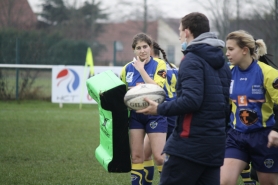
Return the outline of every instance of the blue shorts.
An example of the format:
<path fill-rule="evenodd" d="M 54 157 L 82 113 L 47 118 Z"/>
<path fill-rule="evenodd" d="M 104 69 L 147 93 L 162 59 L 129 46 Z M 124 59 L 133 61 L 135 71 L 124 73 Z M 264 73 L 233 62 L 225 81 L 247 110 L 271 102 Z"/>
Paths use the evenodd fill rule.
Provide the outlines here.
<path fill-rule="evenodd" d="M 253 168 L 257 171 L 267 173 L 278 173 L 278 148 L 273 147 L 271 148 L 267 148 L 268 139 L 268 135 L 272 128 L 265 128 L 255 132 L 249 133 L 243 133 L 236 130 L 230 128 L 227 133 L 226 144 L 225 158 L 233 158 L 238 159 L 244 161 L 249 164 L 251 162 Z"/>
<path fill-rule="evenodd" d="M 146 115 L 137 113 L 135 111 L 131 111 L 130 114 L 130 121 L 129 128 L 132 129 L 144 129 L 146 133 L 166 133 L 167 131 L 167 122 L 166 117 L 158 115 L 154 116 L 150 115 Z"/>

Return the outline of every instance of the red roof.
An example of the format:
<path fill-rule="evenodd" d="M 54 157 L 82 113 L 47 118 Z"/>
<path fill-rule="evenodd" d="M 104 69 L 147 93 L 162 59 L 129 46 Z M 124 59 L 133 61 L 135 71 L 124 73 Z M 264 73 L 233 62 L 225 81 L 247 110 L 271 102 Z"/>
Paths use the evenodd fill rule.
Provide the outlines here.
<path fill-rule="evenodd" d="M 118 65 L 123 65 L 133 59 L 134 55 L 131 45 L 132 45 L 132 40 L 134 36 L 138 33 L 142 32 L 143 28 L 143 22 L 141 21 L 126 21 L 128 22 L 118 23 L 107 23 L 103 25 L 103 28 L 104 32 L 99 35 L 97 39 L 101 44 L 105 45 L 106 49 L 106 51 L 101 52 L 95 59 L 96 64 L 99 65 L 107 65 L 111 62 L 113 62 L 114 46 L 114 41 L 120 41 L 123 46 L 123 50 L 121 51 L 117 51 L 116 60 Z M 152 22 L 148 22 L 147 34 L 151 36 L 153 39 L 157 40 L 158 28 L 158 24 L 157 20 Z"/>
<path fill-rule="evenodd" d="M 29 29 L 35 26 L 37 20 L 36 16 L 33 12 L 27 0 L 0 0 L 0 28 L 7 27 L 12 27 L 20 29 Z"/>

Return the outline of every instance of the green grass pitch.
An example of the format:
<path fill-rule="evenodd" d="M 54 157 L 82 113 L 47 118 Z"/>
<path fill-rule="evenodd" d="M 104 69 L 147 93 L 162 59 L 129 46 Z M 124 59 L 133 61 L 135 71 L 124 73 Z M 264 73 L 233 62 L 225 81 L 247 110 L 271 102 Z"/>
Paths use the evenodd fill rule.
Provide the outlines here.
<path fill-rule="evenodd" d="M 0 184 L 5 185 L 18 184 L 22 185 L 29 184 L 37 185 L 41 184 L 50 185 L 66 184 L 95 185 L 130 185 L 130 177 L 129 173 L 122 174 L 108 173 L 104 169 L 95 158 L 94 152 L 99 143 L 99 132 L 98 113 L 96 105 L 83 105 L 81 111 L 78 104 L 72 105 L 64 104 L 63 108 L 59 108 L 58 104 L 53 104 L 49 102 L 37 101 L 24 101 L 20 103 L 14 102 L 0 102 Z"/>
<path fill-rule="evenodd" d="M 65 185 L 130 185 L 130 173 L 119 174 L 106 172 L 95 158 L 94 152 L 99 143 L 99 122 L 97 105 L 83 105 L 81 111 L 78 104 L 64 104 L 63 108 L 59 108 L 58 104 L 54 104 L 44 101 L 24 101 L 18 102 L 14 101 L 2 102 L 0 104 L 0 185 Z M 156 170 L 155 174 L 154 185 L 158 184 L 159 180 L 158 172 Z"/>

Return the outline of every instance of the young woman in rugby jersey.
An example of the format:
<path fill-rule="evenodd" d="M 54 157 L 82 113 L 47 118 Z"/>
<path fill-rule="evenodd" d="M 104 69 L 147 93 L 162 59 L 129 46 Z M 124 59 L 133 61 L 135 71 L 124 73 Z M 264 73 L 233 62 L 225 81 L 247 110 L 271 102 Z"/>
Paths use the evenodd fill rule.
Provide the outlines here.
<path fill-rule="evenodd" d="M 166 97 L 165 101 L 170 101 L 176 98 L 176 92 L 175 88 L 177 80 L 178 75 L 178 71 L 177 67 L 173 64 L 169 63 L 168 59 L 167 59 L 165 51 L 159 46 L 157 42 L 153 41 L 153 47 L 152 54 L 151 54 L 156 61 L 161 61 L 166 62 L 167 73 L 166 78 L 167 78 L 166 82 L 164 86 L 164 89 L 166 93 Z M 144 165 L 145 177 L 143 180 L 143 185 L 151 185 L 152 183 L 153 178 L 154 174 L 154 163 L 152 159 L 152 152 L 150 142 L 148 137 L 146 134 L 144 142 Z M 176 118 L 176 116 L 168 116 L 170 117 L 166 117 L 168 125 L 168 127 L 166 139 L 166 141 L 171 134 L 172 134 L 175 124 Z M 164 61 L 160 58 L 160 52 L 162 53 Z"/>
<path fill-rule="evenodd" d="M 256 181 L 260 181 L 258 179 L 257 172 L 253 169 L 255 168 L 251 168 L 251 164 L 249 165 L 247 165 L 247 167 L 241 173 L 242 180 L 244 185 L 256 185 Z M 266 55 L 260 56 L 258 60 L 259 61 L 264 63 L 268 65 L 272 64 L 272 66 L 273 66 L 277 69 L 278 67 L 273 63 L 269 57 L 272 55 L 267 54 Z M 278 105 L 276 104 L 274 104 L 273 113 L 274 111 L 275 118 L 275 122 L 277 122 L 278 120 Z"/>
<path fill-rule="evenodd" d="M 145 132 L 148 136 L 151 144 L 151 149 L 158 171 L 162 171 L 163 160 L 163 156 L 161 154 L 166 140 L 167 124 L 167 119 L 163 116 L 154 116 L 141 114 L 131 110 L 130 115 L 130 122 L 129 129 L 131 154 L 132 164 L 131 177 L 132 185 L 142 185 L 144 174 L 144 164 L 143 166 L 144 158 L 144 142 Z M 164 61 L 158 61 L 154 60 L 151 56 L 152 46 L 152 39 L 147 35 L 143 33 L 138 33 L 133 39 L 132 48 L 137 58 L 137 60 L 129 63 L 124 66 L 122 70 L 121 77 L 122 81 L 127 85 L 127 90 L 139 84 L 146 83 L 156 84 L 162 87 L 164 87 L 166 80 L 166 65 Z"/>
<path fill-rule="evenodd" d="M 232 71 L 232 79 L 230 87 L 230 98 L 232 106 L 230 128 L 227 133 L 225 159 L 224 164 L 221 168 L 221 184 L 224 185 L 236 184 L 238 178 L 240 174 L 251 161 L 252 166 L 257 172 L 258 178 L 261 185 L 278 184 L 278 147 L 278 123 L 274 120 L 273 107 L 274 103 L 278 104 L 278 71 L 265 63 L 257 61 L 258 57 L 266 54 L 266 47 L 263 40 L 255 40 L 252 35 L 244 31 L 235 31 L 228 35 L 226 41 L 226 46 L 227 50 L 226 55 L 233 66 Z"/>

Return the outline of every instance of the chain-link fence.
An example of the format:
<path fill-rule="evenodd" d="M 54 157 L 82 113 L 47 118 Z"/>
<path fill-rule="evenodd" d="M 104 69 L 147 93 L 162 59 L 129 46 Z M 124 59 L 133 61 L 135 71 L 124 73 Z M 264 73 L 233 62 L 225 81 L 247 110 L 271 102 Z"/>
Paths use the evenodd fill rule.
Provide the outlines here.
<path fill-rule="evenodd" d="M 86 41 L 77 41 L 65 39 L 58 35 L 46 35 L 42 32 L 38 32 L 29 31 L 31 32 L 21 31 L 21 32 L 13 30 L 1 30 L 0 35 L 0 64 L 33 64 L 40 65 L 44 64 L 51 65 L 84 65 L 86 56 L 86 52 L 89 45 Z M 51 69 L 34 69 L 20 68 L 16 69 L 0 67 L 0 99 L 4 100 L 15 99 L 50 99 L 51 95 Z"/>
<path fill-rule="evenodd" d="M 36 31 L 28 31 L 30 32 L 13 30 L 0 30 L 0 64 L 16 64 L 39 65 L 75 65 L 82 66 L 85 64 L 87 48 L 91 47 L 94 52 L 94 59 L 97 57 L 103 46 L 96 42 L 90 45 L 90 41 L 74 40 L 67 39 L 57 34 L 45 34 L 44 32 Z M 4 68 L 0 66 L 0 100 L 21 99 L 50 99 L 51 95 L 51 69 L 21 68 Z M 102 61 L 98 60 L 94 60 L 94 65 L 122 65 L 126 64 L 126 61 L 122 62 L 119 57 L 118 60 L 108 60 Z M 122 53 L 118 51 L 117 56 L 120 57 Z"/>
<path fill-rule="evenodd" d="M 28 69 L 22 68 L 18 69 L 6 68 L 0 68 L 0 100 L 9 100 L 16 99 L 20 100 L 25 99 L 37 99 L 50 100 L 51 96 L 51 69 Z"/>

